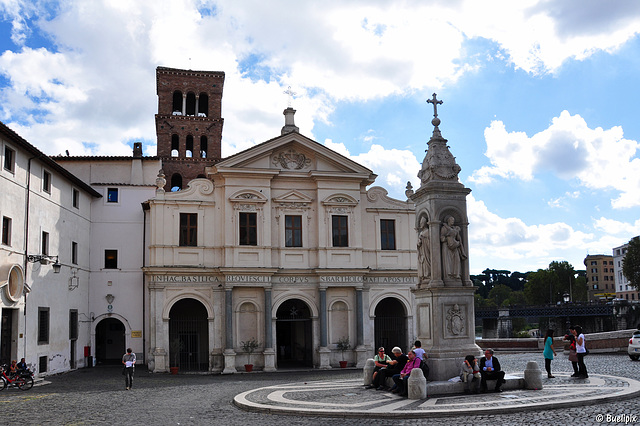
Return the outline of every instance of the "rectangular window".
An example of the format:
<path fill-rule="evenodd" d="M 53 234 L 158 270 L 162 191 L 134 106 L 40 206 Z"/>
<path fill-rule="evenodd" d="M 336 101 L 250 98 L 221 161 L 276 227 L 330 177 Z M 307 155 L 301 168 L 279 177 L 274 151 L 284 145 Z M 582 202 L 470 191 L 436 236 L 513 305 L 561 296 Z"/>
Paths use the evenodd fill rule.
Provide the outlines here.
<path fill-rule="evenodd" d="M 77 340 L 78 338 L 78 311 L 75 309 L 71 309 L 69 312 L 69 339 L 72 340 Z"/>
<path fill-rule="evenodd" d="M 49 307 L 38 307 L 38 335 L 37 340 L 38 344 L 49 344 Z"/>
<path fill-rule="evenodd" d="M 107 269 L 117 269 L 118 267 L 118 251 L 116 250 L 112 250 L 109 249 L 105 250 L 105 264 L 104 268 Z"/>
<path fill-rule="evenodd" d="M 333 247 L 348 247 L 348 230 L 347 225 L 348 221 L 348 217 L 344 216 L 334 215 L 332 218 L 332 235 Z"/>
<path fill-rule="evenodd" d="M 47 193 L 51 193 L 51 174 L 45 170 L 43 173 L 42 190 Z"/>
<path fill-rule="evenodd" d="M 72 264 L 76 264 L 77 266 L 78 260 L 78 246 L 77 242 L 73 241 L 72 240 L 71 251 L 71 260 Z"/>
<path fill-rule="evenodd" d="M 381 250 L 396 250 L 395 237 L 395 220 L 381 219 L 380 221 L 381 243 Z"/>
<path fill-rule="evenodd" d="M 10 148 L 7 146 L 5 146 L 4 151 L 4 169 L 12 173 L 14 173 L 15 169 L 15 151 Z"/>
<path fill-rule="evenodd" d="M 110 203 L 118 203 L 119 196 L 118 189 L 119 188 L 107 188 L 107 202 Z"/>
<path fill-rule="evenodd" d="M 42 231 L 42 235 L 41 254 L 44 255 L 49 255 L 49 234 L 50 233 Z"/>
<path fill-rule="evenodd" d="M 240 221 L 239 226 L 240 245 L 248 245 L 257 246 L 257 213 L 240 213 L 239 218 Z"/>
<path fill-rule="evenodd" d="M 2 221 L 2 244 L 8 246 L 12 245 L 11 244 L 11 231 L 12 219 L 7 217 L 3 216 Z"/>
<path fill-rule="evenodd" d="M 285 247 L 302 247 L 302 217 L 298 215 L 285 215 Z"/>
<path fill-rule="evenodd" d="M 180 213 L 180 221 L 179 246 L 197 246 L 197 213 Z"/>
<path fill-rule="evenodd" d="M 38 372 L 41 373 L 47 372 L 47 356 L 41 356 L 40 355 L 39 360 Z"/>
<path fill-rule="evenodd" d="M 80 193 L 76 188 L 72 189 L 72 206 L 75 208 L 79 208 L 79 205 Z"/>

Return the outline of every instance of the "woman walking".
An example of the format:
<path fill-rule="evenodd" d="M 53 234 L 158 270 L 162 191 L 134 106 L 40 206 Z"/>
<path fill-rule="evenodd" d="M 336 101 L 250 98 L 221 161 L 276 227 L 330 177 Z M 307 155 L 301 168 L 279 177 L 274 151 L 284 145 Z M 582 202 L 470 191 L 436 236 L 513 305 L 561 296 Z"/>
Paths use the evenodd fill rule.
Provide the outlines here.
<path fill-rule="evenodd" d="M 547 372 L 549 378 L 555 378 L 551 372 L 551 362 L 557 354 L 553 346 L 553 337 L 554 331 L 551 329 L 547 329 L 544 339 L 544 348 L 543 355 L 545 359 L 545 368 Z"/>

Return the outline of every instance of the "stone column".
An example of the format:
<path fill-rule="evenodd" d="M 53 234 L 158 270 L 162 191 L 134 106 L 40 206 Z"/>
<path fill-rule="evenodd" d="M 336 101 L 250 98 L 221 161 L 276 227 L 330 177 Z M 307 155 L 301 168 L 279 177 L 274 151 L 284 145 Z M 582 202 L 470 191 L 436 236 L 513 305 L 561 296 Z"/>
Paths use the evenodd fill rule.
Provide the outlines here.
<path fill-rule="evenodd" d="M 225 291 L 225 340 L 224 363 L 224 369 L 222 374 L 232 374 L 236 372 L 235 361 L 236 354 L 233 348 L 233 308 L 232 289 L 228 287 Z"/>
<path fill-rule="evenodd" d="M 196 95 L 195 98 L 195 115 L 197 118 L 199 111 L 199 95 Z"/>
<path fill-rule="evenodd" d="M 367 350 L 364 345 L 364 325 L 363 292 L 363 288 L 356 288 L 356 346 L 355 350 L 356 356 L 356 368 L 363 368 L 366 362 Z"/>
<path fill-rule="evenodd" d="M 320 347 L 318 348 L 319 366 L 320 369 L 331 369 L 330 360 L 331 350 L 327 347 L 328 343 L 327 332 L 327 311 L 326 288 L 319 288 L 319 304 L 320 340 Z"/>
<path fill-rule="evenodd" d="M 187 96 L 184 92 L 183 94 L 182 111 L 182 115 L 185 116 L 186 116 L 186 98 Z"/>
<path fill-rule="evenodd" d="M 264 297 L 265 301 L 264 304 L 265 314 L 264 318 L 265 336 L 265 348 L 263 353 L 264 359 L 264 371 L 269 372 L 276 371 L 275 364 L 275 351 L 273 347 L 272 322 L 272 307 L 271 288 L 264 288 Z"/>

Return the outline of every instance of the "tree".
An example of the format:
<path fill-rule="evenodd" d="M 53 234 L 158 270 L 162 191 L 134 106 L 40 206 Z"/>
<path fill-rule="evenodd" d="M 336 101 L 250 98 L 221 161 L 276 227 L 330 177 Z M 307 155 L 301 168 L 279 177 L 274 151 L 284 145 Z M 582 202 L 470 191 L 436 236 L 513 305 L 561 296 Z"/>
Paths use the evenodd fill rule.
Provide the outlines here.
<path fill-rule="evenodd" d="M 499 284 L 492 289 L 489 293 L 489 299 L 494 300 L 497 306 L 503 306 L 503 303 L 511 296 L 512 291 L 507 285 Z"/>
<path fill-rule="evenodd" d="M 629 282 L 630 285 L 640 291 L 640 236 L 636 236 L 629 241 L 627 251 L 622 264 L 622 272 Z"/>

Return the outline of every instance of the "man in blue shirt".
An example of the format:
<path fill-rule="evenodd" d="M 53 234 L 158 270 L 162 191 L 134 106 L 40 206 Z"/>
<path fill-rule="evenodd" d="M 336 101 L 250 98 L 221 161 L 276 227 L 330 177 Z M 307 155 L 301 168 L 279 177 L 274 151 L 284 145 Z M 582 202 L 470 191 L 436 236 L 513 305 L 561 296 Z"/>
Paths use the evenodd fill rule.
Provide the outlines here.
<path fill-rule="evenodd" d="M 496 380 L 495 392 L 502 392 L 501 385 L 507 382 L 504 380 L 505 372 L 501 371 L 500 364 L 497 358 L 493 356 L 494 351 L 491 349 L 485 349 L 485 356 L 480 359 L 481 387 L 482 392 L 487 392 L 487 380 Z"/>

